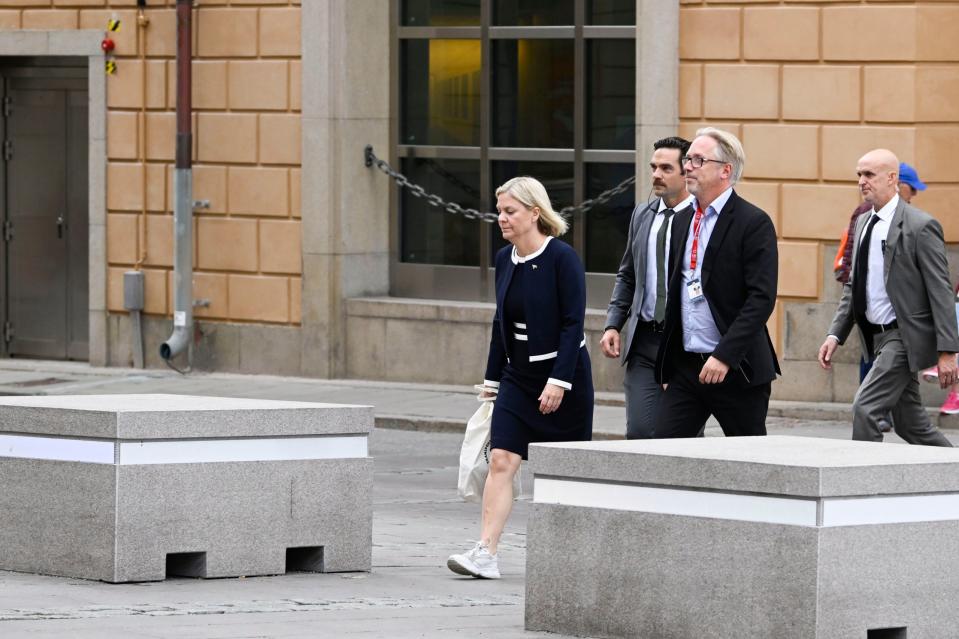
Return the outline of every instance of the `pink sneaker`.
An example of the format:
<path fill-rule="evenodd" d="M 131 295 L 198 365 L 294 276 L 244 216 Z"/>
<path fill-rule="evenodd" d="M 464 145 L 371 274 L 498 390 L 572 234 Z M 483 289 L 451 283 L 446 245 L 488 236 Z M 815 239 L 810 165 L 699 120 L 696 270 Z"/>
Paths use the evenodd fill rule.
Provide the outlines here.
<path fill-rule="evenodd" d="M 938 366 L 934 366 L 924 370 L 920 373 L 922 380 L 931 383 L 938 383 Z"/>
<path fill-rule="evenodd" d="M 959 394 L 955 391 L 951 391 L 940 409 L 940 413 L 950 415 L 959 414 Z"/>

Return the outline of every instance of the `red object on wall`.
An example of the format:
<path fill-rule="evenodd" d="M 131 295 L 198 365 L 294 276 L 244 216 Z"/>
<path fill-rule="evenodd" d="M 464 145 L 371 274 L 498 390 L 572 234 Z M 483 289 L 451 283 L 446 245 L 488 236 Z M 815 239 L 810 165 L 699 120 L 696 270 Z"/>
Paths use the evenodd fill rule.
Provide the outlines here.
<path fill-rule="evenodd" d="M 115 42 L 110 38 L 104 38 L 101 44 L 101 49 L 106 53 L 112 52 L 115 48 Z"/>

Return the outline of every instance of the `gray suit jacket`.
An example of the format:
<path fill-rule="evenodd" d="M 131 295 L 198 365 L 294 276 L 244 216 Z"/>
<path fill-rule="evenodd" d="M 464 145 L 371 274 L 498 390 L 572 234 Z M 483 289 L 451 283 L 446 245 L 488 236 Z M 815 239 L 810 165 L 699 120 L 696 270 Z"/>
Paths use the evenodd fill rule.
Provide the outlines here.
<path fill-rule="evenodd" d="M 629 226 L 627 245 L 617 275 L 607 314 L 606 328 L 614 328 L 621 332 L 621 364 L 626 365 L 636 326 L 639 319 L 645 293 L 648 238 L 652 223 L 660 205 L 660 198 L 656 198 L 652 203 L 636 205 Z M 655 353 L 651 353 L 651 358 L 655 359 Z"/>
<path fill-rule="evenodd" d="M 927 213 L 900 200 L 890 224 L 884 256 L 884 283 L 895 313 L 911 372 L 921 370 L 937 363 L 939 352 L 959 352 L 959 334 L 955 304 L 955 295 L 951 286 L 942 228 L 938 221 Z M 857 312 L 865 313 L 865 309 L 854 309 L 852 282 L 856 275 L 854 266 L 850 281 L 845 287 L 829 333 L 844 343 L 852 329 Z M 870 215 L 861 215 L 857 221 L 851 264 L 856 265 L 860 239 Z M 859 330 L 864 352 L 872 356 L 872 337 Z"/>

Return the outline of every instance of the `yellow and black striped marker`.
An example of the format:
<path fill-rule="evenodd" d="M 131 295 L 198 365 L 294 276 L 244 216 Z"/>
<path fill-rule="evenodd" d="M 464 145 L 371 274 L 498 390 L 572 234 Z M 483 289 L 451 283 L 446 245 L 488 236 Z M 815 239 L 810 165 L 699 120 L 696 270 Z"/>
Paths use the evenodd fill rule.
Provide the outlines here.
<path fill-rule="evenodd" d="M 105 66 L 105 70 L 107 75 L 111 75 L 115 74 L 117 67 L 116 61 L 111 59 L 106 61 Z"/>
<path fill-rule="evenodd" d="M 120 19 L 112 19 L 108 21 L 107 30 L 113 32 L 119 31 L 121 23 Z"/>

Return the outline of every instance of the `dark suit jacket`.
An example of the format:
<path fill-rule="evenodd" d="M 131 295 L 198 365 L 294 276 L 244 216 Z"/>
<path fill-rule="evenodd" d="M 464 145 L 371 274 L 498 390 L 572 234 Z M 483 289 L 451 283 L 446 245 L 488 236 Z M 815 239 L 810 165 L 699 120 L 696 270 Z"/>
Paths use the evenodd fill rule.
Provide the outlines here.
<path fill-rule="evenodd" d="M 529 271 L 529 278 L 525 283 L 524 311 L 530 361 L 553 361 L 550 378 L 571 384 L 580 358 L 580 350 L 585 346 L 584 327 L 586 300 L 584 266 L 571 246 L 556 238 L 552 238 L 536 261 L 537 269 Z M 515 268 L 512 258 L 512 245 L 508 244 L 497 253 L 495 263 L 496 311 L 493 320 L 485 380 L 499 382 L 510 353 L 506 331 L 513 331 L 511 318 L 504 314 L 504 302 Z"/>
<path fill-rule="evenodd" d="M 639 204 L 633 212 L 629 227 L 627 245 L 617 275 L 607 313 L 606 328 L 614 328 L 621 332 L 621 364 L 626 365 L 645 295 L 647 262 L 651 258 L 647 254 L 648 240 L 652 224 L 660 205 L 660 198 L 656 198 L 651 204 Z M 650 358 L 655 357 L 655 353 L 651 353 Z"/>
<path fill-rule="evenodd" d="M 772 221 L 765 212 L 739 197 L 734 190 L 718 218 L 703 257 L 702 278 L 703 291 L 721 337 L 713 355 L 741 376 L 748 386 L 769 383 L 782 373 L 765 324 L 775 308 L 778 278 L 778 252 L 776 234 Z M 690 209 L 676 215 L 672 235 L 669 297 L 667 303 L 664 333 L 657 360 L 657 381 L 668 383 L 674 363 L 683 352 L 683 343 L 680 295 L 687 294 L 682 272 L 685 249 L 694 212 Z"/>

